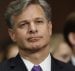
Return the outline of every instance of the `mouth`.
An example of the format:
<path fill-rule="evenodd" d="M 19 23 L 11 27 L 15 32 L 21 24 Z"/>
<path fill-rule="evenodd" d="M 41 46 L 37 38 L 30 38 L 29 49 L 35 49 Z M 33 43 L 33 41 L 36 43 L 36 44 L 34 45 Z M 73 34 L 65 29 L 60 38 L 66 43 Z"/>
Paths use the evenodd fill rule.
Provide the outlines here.
<path fill-rule="evenodd" d="M 29 37 L 27 40 L 30 42 L 35 42 L 39 41 L 42 37 Z"/>

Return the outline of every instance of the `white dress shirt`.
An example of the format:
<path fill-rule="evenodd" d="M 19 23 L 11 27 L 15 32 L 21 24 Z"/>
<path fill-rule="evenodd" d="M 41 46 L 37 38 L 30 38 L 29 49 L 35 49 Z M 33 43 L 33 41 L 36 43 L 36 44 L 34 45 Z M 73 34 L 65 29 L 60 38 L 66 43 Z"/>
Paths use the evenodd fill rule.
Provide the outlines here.
<path fill-rule="evenodd" d="M 51 58 L 50 53 L 47 58 L 39 64 L 41 66 L 42 70 L 43 71 L 51 71 Z M 28 71 L 32 71 L 31 70 L 34 65 L 33 63 L 21 57 L 28 70 Z"/>
<path fill-rule="evenodd" d="M 72 63 L 75 67 L 75 57 L 73 56 L 72 55 L 71 60 Z"/>

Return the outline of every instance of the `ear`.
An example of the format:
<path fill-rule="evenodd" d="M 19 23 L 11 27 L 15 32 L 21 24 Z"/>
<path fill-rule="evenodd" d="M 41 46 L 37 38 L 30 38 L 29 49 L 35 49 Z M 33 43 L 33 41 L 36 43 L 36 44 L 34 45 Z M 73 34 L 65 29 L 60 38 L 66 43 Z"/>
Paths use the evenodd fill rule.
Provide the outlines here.
<path fill-rule="evenodd" d="M 15 35 L 15 33 L 13 29 L 8 29 L 8 31 L 9 35 L 12 40 L 12 41 L 16 42 Z"/>
<path fill-rule="evenodd" d="M 50 36 L 52 35 L 52 22 L 50 20 L 48 24 Z"/>

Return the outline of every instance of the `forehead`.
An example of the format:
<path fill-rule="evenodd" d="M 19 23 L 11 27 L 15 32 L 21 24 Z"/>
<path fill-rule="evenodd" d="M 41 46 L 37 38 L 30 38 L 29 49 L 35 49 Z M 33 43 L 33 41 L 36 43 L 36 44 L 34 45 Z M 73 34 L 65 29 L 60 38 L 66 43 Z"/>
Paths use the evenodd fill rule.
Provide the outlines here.
<path fill-rule="evenodd" d="M 45 19 L 45 14 L 43 8 L 39 5 L 29 5 L 27 8 L 23 9 L 23 10 L 19 15 L 15 16 L 13 16 L 14 18 L 14 20 L 19 20 L 28 19 L 26 20 L 31 19 L 32 19 L 40 17 L 40 18 L 44 17 Z"/>

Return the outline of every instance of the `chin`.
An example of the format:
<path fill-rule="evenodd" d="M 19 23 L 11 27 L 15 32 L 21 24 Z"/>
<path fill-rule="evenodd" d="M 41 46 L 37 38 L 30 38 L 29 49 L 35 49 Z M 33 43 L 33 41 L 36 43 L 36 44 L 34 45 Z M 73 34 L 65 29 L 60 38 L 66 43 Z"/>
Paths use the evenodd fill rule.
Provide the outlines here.
<path fill-rule="evenodd" d="M 40 45 L 33 45 L 28 48 L 35 49 L 39 49 L 43 47 Z"/>
<path fill-rule="evenodd" d="M 30 51 L 37 51 L 41 50 L 49 45 L 48 44 L 47 42 L 36 42 L 34 43 L 28 43 L 24 46 L 25 48 L 23 49 Z"/>
<path fill-rule="evenodd" d="M 39 45 L 35 44 L 37 45 L 31 45 L 25 46 L 26 48 L 24 49 L 31 51 L 35 51 L 39 50 L 43 48 L 43 45 L 37 44 Z"/>

